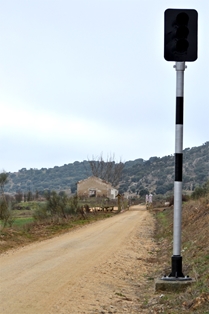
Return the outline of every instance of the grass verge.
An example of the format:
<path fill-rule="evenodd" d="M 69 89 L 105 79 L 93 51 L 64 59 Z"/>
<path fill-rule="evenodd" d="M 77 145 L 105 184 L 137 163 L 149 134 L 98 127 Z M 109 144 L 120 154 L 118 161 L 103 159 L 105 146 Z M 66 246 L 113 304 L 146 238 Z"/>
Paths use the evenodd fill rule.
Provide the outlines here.
<path fill-rule="evenodd" d="M 175 314 L 176 313 L 190 313 L 194 312 L 200 314 L 209 314 L 209 205 L 209 198 L 205 197 L 196 201 L 189 201 L 183 205 L 182 214 L 182 245 L 183 271 L 184 275 L 188 275 L 197 281 L 192 286 L 188 288 L 186 292 L 170 294 L 168 293 L 164 293 L 160 301 L 160 305 L 156 305 L 154 310 L 158 311 L 160 309 L 165 313 Z M 158 244 L 158 263 L 156 267 L 155 278 L 159 278 L 164 275 L 168 275 L 171 271 L 171 260 L 173 245 L 173 209 L 169 208 L 164 211 L 156 214 L 156 233 L 155 237 Z"/>

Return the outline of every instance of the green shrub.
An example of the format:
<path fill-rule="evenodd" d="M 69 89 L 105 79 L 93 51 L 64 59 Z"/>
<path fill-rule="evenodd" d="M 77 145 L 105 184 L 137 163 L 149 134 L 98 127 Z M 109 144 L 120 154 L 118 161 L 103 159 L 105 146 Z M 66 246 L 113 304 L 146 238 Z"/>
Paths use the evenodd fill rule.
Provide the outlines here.
<path fill-rule="evenodd" d="M 46 195 L 47 202 L 46 207 L 47 211 L 49 212 L 52 217 L 55 216 L 66 218 L 65 207 L 66 209 L 68 198 L 67 200 L 67 195 L 64 193 L 60 195 L 56 192 L 54 191 L 50 192 L 49 191 Z"/>
<path fill-rule="evenodd" d="M 199 187 L 199 186 L 195 188 L 195 189 L 191 196 L 193 200 L 194 199 L 197 199 L 201 197 L 207 196 L 209 193 L 209 180 L 203 184 L 202 187 Z"/>
<path fill-rule="evenodd" d="M 45 204 L 41 204 L 43 205 L 39 205 L 39 207 L 34 211 L 33 216 L 34 220 L 37 221 L 41 221 L 46 220 L 49 216 L 47 212 L 47 208 Z"/>
<path fill-rule="evenodd" d="M 11 201 L 7 201 L 5 198 L 1 198 L 0 201 L 0 220 L 2 223 L 3 227 L 6 227 L 8 225 L 11 227 L 14 222 L 14 219 L 12 211 L 13 207 L 13 203 Z"/>

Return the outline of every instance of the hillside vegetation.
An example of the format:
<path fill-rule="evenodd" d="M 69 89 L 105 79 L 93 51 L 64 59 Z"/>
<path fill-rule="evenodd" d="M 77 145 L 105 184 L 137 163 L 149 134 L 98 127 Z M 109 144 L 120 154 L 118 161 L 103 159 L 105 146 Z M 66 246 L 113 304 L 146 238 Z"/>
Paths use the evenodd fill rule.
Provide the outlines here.
<path fill-rule="evenodd" d="M 24 168 L 14 173 L 9 173 L 9 178 L 8 182 L 5 186 L 5 192 L 14 193 L 20 191 L 24 193 L 30 191 L 35 194 L 36 190 L 40 193 L 46 190 L 65 191 L 67 194 L 76 192 L 76 185 L 78 181 L 86 178 L 92 174 L 89 162 L 87 160 L 80 162 L 76 161 L 73 163 L 66 164 L 60 167 L 56 166 L 54 168 L 30 169 L 28 170 Z M 174 174 L 174 156 L 172 155 L 161 157 L 152 157 L 148 160 L 144 160 L 140 158 L 133 161 L 128 161 L 124 163 L 124 167 L 119 185 L 119 189 L 121 193 L 128 192 L 143 195 L 149 192 L 156 194 L 164 194 L 173 190 Z M 200 186 L 209 179 L 209 142 L 207 142 L 202 145 L 197 147 L 189 148 L 184 149 L 183 176 L 183 190 L 189 193 L 195 189 L 195 187 Z"/>

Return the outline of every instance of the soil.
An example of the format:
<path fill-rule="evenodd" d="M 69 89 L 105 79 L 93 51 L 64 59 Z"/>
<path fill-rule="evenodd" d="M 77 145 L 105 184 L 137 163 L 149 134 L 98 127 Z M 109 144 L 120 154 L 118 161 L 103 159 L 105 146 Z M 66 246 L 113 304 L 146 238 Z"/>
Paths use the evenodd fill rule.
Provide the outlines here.
<path fill-rule="evenodd" d="M 157 247 L 153 239 L 155 222 L 153 216 L 142 206 L 137 205 L 132 207 L 127 211 L 112 217 L 92 224 L 51 239 L 36 243 L 2 254 L 0 258 L 0 314 L 46 314 L 117 313 L 150 313 L 149 302 L 152 295 L 152 302 L 159 302 L 160 295 L 154 294 L 154 282 L 150 275 L 156 261 Z"/>

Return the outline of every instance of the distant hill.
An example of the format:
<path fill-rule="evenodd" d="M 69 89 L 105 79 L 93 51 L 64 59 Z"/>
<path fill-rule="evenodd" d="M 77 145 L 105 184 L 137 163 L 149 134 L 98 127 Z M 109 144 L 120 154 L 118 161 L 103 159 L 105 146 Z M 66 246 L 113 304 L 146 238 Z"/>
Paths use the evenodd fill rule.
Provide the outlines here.
<path fill-rule="evenodd" d="M 71 192 L 76 192 L 76 183 L 81 180 L 91 175 L 90 165 L 88 161 L 85 160 L 81 162 L 76 161 L 73 163 L 66 164 L 60 167 L 56 166 L 54 168 L 30 169 L 28 170 L 24 168 L 14 173 L 9 173 L 9 181 L 5 187 L 5 192 L 14 193 L 18 191 L 25 192 L 30 191 L 34 193 L 37 191 L 42 192 L 46 190 L 51 190 Z M 167 192 L 172 192 L 174 183 L 174 156 L 172 155 L 161 157 L 152 157 L 148 160 L 144 160 L 140 158 L 133 161 L 129 161 L 125 162 L 119 189 L 121 193 L 128 192 L 142 195 L 147 193 L 147 191 L 157 194 L 164 194 Z M 192 191 L 196 186 L 201 185 L 209 179 L 209 141 L 198 147 L 188 148 L 184 149 L 183 174 L 183 190 L 188 191 Z"/>
<path fill-rule="evenodd" d="M 170 155 L 161 158 L 157 157 L 152 157 L 146 161 L 142 159 L 126 162 L 120 187 L 124 191 L 137 192 L 143 195 L 146 189 L 147 190 L 157 194 L 164 194 L 169 191 L 173 191 L 174 181 L 174 155 Z M 202 145 L 202 146 L 184 149 L 183 154 L 183 190 L 188 191 L 193 191 L 195 187 L 201 185 L 209 179 L 209 141 Z"/>

